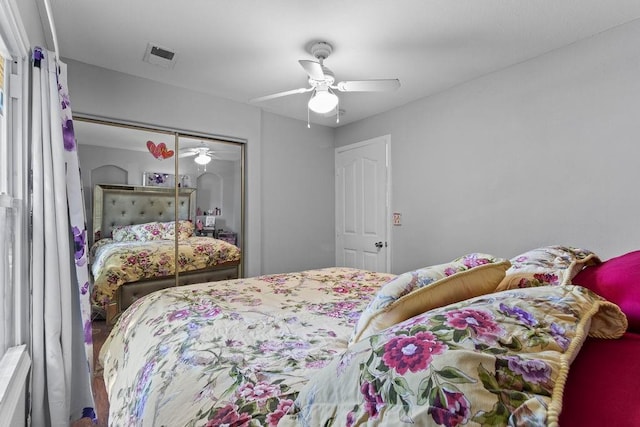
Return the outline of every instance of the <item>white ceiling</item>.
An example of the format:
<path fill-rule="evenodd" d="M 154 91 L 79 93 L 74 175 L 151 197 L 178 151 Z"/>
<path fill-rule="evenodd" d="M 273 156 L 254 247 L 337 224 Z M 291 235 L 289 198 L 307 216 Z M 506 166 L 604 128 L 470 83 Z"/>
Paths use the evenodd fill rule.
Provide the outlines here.
<path fill-rule="evenodd" d="M 325 63 L 336 75 L 336 81 L 388 78 L 400 78 L 401 88 L 393 93 L 340 93 L 340 107 L 346 110 L 340 121 L 342 125 L 383 112 L 486 74 L 532 58 L 640 17 L 640 0 L 325 0 L 318 2 L 303 0 L 110 0 L 53 0 L 52 9 L 58 36 L 60 56 L 245 103 L 253 98 L 277 92 L 308 86 L 306 74 L 297 61 L 301 59 L 314 59 L 308 51 L 310 43 L 320 40 L 332 43 L 334 51 Z M 300 94 L 255 104 L 264 110 L 307 121 L 306 103 L 310 94 Z M 166 69 L 141 61 L 149 42 L 175 51 L 177 60 L 173 69 Z M 327 118 L 311 113 L 311 122 L 337 127 L 334 118 Z"/>

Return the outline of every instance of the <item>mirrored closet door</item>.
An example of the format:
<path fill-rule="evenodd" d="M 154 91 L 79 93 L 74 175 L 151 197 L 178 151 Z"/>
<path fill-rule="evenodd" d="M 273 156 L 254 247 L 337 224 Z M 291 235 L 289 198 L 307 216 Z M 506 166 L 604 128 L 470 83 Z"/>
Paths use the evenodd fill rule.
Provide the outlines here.
<path fill-rule="evenodd" d="M 173 224 L 175 235 L 182 235 L 182 225 L 175 223 L 176 219 L 191 222 L 193 236 L 209 236 L 236 245 L 242 253 L 244 238 L 244 144 L 203 135 L 158 127 L 116 122 L 77 114 L 74 123 L 82 178 L 90 246 L 100 246 L 97 241 L 108 239 L 123 241 L 148 238 L 159 231 L 153 223 Z M 242 256 L 228 271 L 223 264 L 221 270 L 209 271 L 203 276 L 193 276 L 190 282 L 226 279 L 230 270 L 242 277 Z M 175 284 L 186 273 L 179 273 L 175 275 Z M 145 224 L 145 227 L 127 227 L 135 224 Z M 119 306 L 118 313 L 130 303 Z M 179 242 L 174 238 L 177 255 Z"/>

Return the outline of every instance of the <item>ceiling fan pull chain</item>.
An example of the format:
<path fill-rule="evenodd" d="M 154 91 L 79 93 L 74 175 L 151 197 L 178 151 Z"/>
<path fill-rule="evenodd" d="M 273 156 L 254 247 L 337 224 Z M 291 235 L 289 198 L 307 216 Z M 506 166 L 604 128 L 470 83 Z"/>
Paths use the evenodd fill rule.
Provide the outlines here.
<path fill-rule="evenodd" d="M 310 128 L 310 111 L 309 102 L 307 102 L 307 127 Z M 312 99 L 316 93 L 316 92 L 315 88 L 312 92 L 310 99 Z"/>
<path fill-rule="evenodd" d="M 339 102 L 340 104 L 339 97 L 338 100 L 336 108 L 336 123 L 339 123 L 340 121 L 340 107 Z"/>

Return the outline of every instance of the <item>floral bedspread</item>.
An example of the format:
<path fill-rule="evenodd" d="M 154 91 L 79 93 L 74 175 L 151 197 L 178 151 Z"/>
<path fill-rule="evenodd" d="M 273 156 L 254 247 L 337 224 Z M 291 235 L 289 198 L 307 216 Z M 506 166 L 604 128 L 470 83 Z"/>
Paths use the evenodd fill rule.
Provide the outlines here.
<path fill-rule="evenodd" d="M 169 276 L 175 274 L 175 240 L 133 241 L 119 242 L 109 239 L 102 239 L 96 243 L 92 249 L 93 260 L 91 268 L 94 280 L 92 295 L 93 304 L 106 305 L 113 300 L 117 288 L 123 284 L 149 278 Z M 221 240 L 205 237 L 191 237 L 179 240 L 178 263 L 180 272 L 196 270 L 214 266 L 225 262 L 236 261 L 240 259 L 240 249 L 234 245 Z"/>
<path fill-rule="evenodd" d="M 330 268 L 303 272 L 200 284 L 168 289 L 151 294 L 135 302 L 122 316 L 103 346 L 100 357 L 110 404 L 109 423 L 118 426 L 222 426 L 274 426 L 292 406 L 298 391 L 338 354 L 346 350 L 348 339 L 361 312 L 375 292 L 394 275 L 344 268 Z"/>

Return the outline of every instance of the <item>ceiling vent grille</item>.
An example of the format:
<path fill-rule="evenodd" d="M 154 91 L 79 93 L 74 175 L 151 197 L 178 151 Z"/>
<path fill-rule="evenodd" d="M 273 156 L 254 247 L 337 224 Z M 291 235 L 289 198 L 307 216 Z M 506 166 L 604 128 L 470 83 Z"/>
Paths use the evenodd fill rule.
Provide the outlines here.
<path fill-rule="evenodd" d="M 151 64 L 165 68 L 173 68 L 175 64 L 177 54 L 166 47 L 162 47 L 158 45 L 153 43 L 149 43 L 145 52 L 143 59 L 143 61 L 147 62 Z"/>

